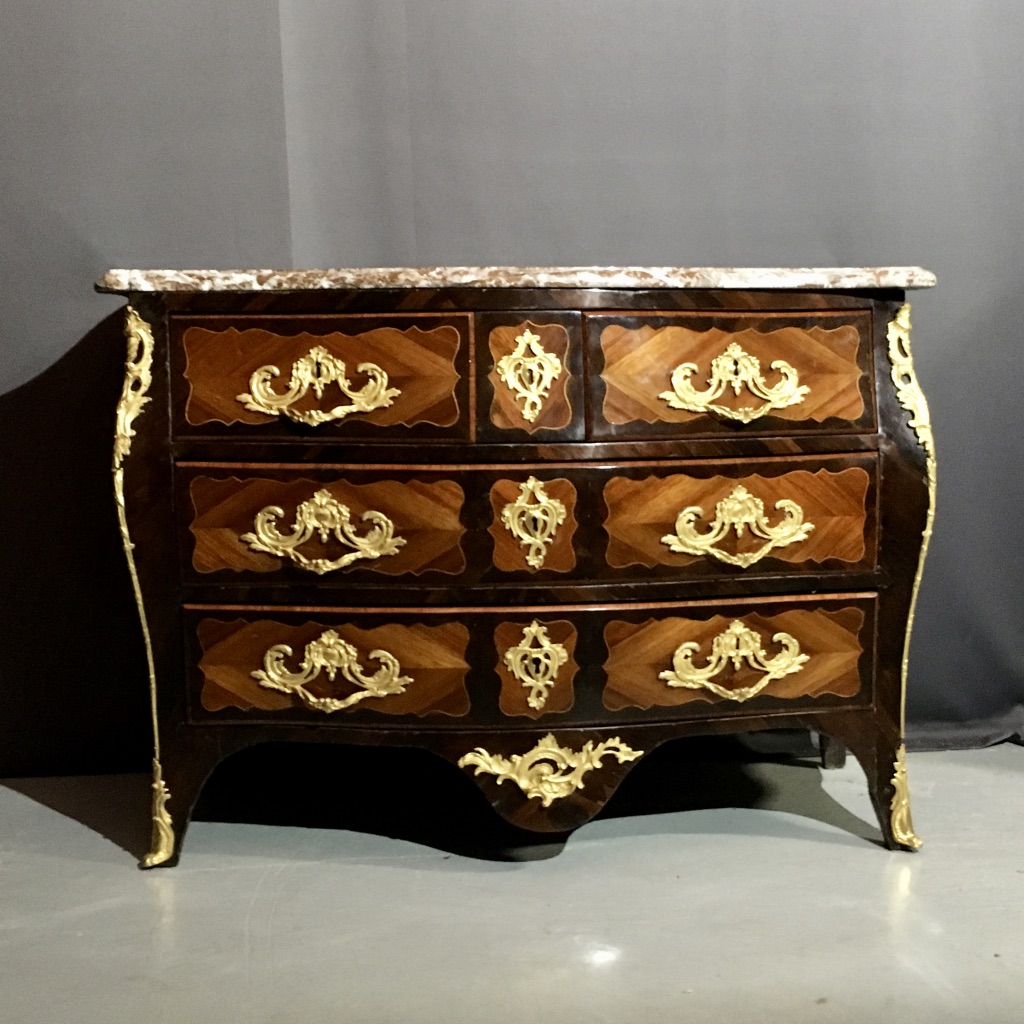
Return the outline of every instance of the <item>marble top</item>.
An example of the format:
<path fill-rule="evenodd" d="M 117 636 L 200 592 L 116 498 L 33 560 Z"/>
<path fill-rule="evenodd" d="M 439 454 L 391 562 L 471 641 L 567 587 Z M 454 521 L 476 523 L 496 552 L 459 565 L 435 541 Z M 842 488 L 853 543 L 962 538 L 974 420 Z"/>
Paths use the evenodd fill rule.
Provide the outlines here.
<path fill-rule="evenodd" d="M 461 287 L 516 288 L 591 288 L 624 289 L 672 288 L 753 289 L 847 289 L 886 288 L 907 289 L 932 287 L 937 281 L 932 273 L 920 267 L 772 268 L 681 267 L 488 267 L 358 268 L 313 270 L 111 269 L 95 285 L 99 291 L 125 294 L 143 292 L 212 292 L 289 291 L 362 288 L 367 289 Z"/>

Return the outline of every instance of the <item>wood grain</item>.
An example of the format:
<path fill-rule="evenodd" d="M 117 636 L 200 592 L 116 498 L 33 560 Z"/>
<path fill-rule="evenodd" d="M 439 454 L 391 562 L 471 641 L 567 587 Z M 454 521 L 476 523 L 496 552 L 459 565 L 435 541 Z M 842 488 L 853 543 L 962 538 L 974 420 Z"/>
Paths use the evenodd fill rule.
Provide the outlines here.
<path fill-rule="evenodd" d="M 395 535 L 407 541 L 395 554 L 369 560 L 363 558 L 331 574 L 364 570 L 387 575 L 419 574 L 430 569 L 452 574 L 462 573 L 467 565 L 460 541 L 466 531 L 460 520 L 465 497 L 462 487 L 449 479 L 432 482 L 383 480 L 359 485 L 341 479 L 325 483 L 302 478 L 285 481 L 262 478 L 218 479 L 198 475 L 189 486 L 194 511 L 190 528 L 194 539 L 192 566 L 198 572 L 207 573 L 225 569 L 240 572 L 272 573 L 293 565 L 291 560 L 252 550 L 240 537 L 253 530 L 255 516 L 266 506 L 278 506 L 285 511 L 278 524 L 279 533 L 289 535 L 297 506 L 323 489 L 349 508 L 356 524 L 365 511 L 379 511 L 393 521 Z M 299 549 L 308 557 L 337 558 L 351 550 L 331 537 L 324 545 L 316 534 Z M 361 536 L 367 531 L 361 525 L 356 532 Z"/>
<path fill-rule="evenodd" d="M 891 378 L 885 330 L 903 298 L 896 290 L 798 291 L 675 289 L 445 288 L 138 295 L 132 303 L 153 326 L 156 345 L 153 383 L 125 471 L 125 504 L 153 655 L 157 728 L 177 855 L 196 795 L 218 760 L 254 744 L 274 741 L 423 747 L 455 762 L 477 745 L 509 757 L 527 751 L 549 729 L 571 750 L 616 734 L 639 752 L 679 737 L 807 727 L 841 739 L 863 764 L 885 843 L 895 845 L 890 809 L 894 759 L 903 737 L 903 651 L 929 499 L 923 449 Z M 457 479 L 465 491 L 467 572 L 456 580 L 381 576 L 361 571 L 333 582 L 288 569 L 277 575 L 197 574 L 190 564 L 191 476 L 341 479 L 354 463 L 371 479 Z M 877 568 L 865 572 L 852 562 L 808 562 L 796 581 L 792 563 L 779 559 L 760 577 L 721 566 L 716 577 L 695 567 L 604 567 L 603 484 L 610 476 L 772 474 L 878 461 L 866 499 L 876 538 L 866 532 L 865 558 L 878 546 Z M 802 340 L 794 354 L 756 351 L 772 384 L 771 359 L 788 358 L 802 375 L 818 373 L 837 410 L 828 419 L 803 419 L 809 404 L 744 425 L 699 415 L 680 423 L 657 397 L 655 422 L 642 402 L 617 413 L 636 417 L 617 425 L 601 418 L 606 388 L 601 330 L 612 323 L 629 330 L 687 327 L 692 350 L 665 357 L 645 387 L 656 396 L 668 388 L 671 369 L 686 359 L 706 369 L 715 353 L 700 341 L 712 327 L 736 337 L 749 328 L 769 339 L 779 327 L 797 330 Z M 447 345 L 439 363 L 449 382 L 415 409 L 392 408 L 413 426 L 383 429 L 369 417 L 316 428 L 257 416 L 247 423 L 234 399 L 260 364 L 292 365 L 277 355 L 280 338 L 305 331 L 306 344 L 337 336 L 337 356 L 351 363 L 350 343 L 383 326 L 395 330 L 397 352 L 411 340 Z M 769 656 L 779 649 L 770 636 L 781 625 L 836 664 L 815 694 L 786 697 L 780 686 L 806 686 L 808 666 L 745 704 L 697 694 L 675 708 L 662 703 L 690 696 L 656 680 L 686 632 L 673 627 L 657 652 L 649 649 L 646 620 L 696 621 L 703 665 L 715 632 L 736 615 L 753 625 L 762 614 Z M 396 649 L 417 685 L 401 696 L 423 700 L 402 717 L 396 695 L 330 715 L 293 705 L 265 710 L 253 702 L 290 700 L 250 679 L 268 646 L 288 641 L 296 652 L 332 626 L 366 654 L 375 647 Z M 491 418 L 489 331 L 522 321 L 565 326 L 570 338 L 572 424 L 549 435 L 496 427 Z M 491 537 L 487 493 L 495 480 L 532 474 L 568 477 L 578 490 L 576 558 L 593 584 L 548 571 L 512 575 L 489 568 L 498 535 L 523 557 L 503 526 Z M 521 626 L 533 619 L 571 622 L 578 633 L 573 707 L 536 720 L 501 712 L 495 631 L 502 620 Z M 524 828 L 574 829 L 600 810 L 631 766 L 606 762 L 578 792 L 543 809 L 511 783 L 472 777 L 500 813 Z M 207 376 L 199 361 L 187 368 L 182 335 L 191 328 L 207 328 L 220 351 L 211 355 L 228 411 L 196 404 L 187 423 L 188 374 Z M 837 386 L 824 366 L 802 366 L 815 326 L 835 349 L 834 327 L 860 332 Z M 259 327 L 269 349 L 250 360 L 240 383 L 228 379 L 249 357 Z M 790 609 L 815 613 L 821 638 L 805 635 Z M 414 632 L 426 637 L 436 652 L 415 670 Z M 249 637 L 244 631 L 255 619 L 287 623 Z M 399 623 L 406 632 L 382 638 L 370 630 Z M 176 471 L 174 460 L 221 464 Z M 614 668 L 613 686 L 604 692 L 602 666 Z M 385 344 L 377 360 L 396 379 Z M 841 609 L 863 613 L 863 621 L 842 621 Z M 854 380 L 864 409 L 847 401 Z M 453 795 L 440 786 L 436 808 Z M 618 383 L 643 379 L 644 367 Z M 750 463 L 770 456 L 776 466 Z"/>
<path fill-rule="evenodd" d="M 566 620 L 541 621 L 551 642 L 561 644 L 566 650 L 569 658 L 559 670 L 553 685 L 549 690 L 543 707 L 537 710 L 528 704 L 530 689 L 511 673 L 504 663 L 505 652 L 523 643 L 523 631 L 533 620 L 501 622 L 495 629 L 494 640 L 497 657 L 496 671 L 501 681 L 499 707 L 503 714 L 511 716 L 524 716 L 535 720 L 545 715 L 572 710 L 575 698 L 574 680 L 579 668 L 575 658 L 577 632 L 572 623 Z"/>
<path fill-rule="evenodd" d="M 200 703 L 208 711 L 215 712 L 230 708 L 268 712 L 304 709 L 320 723 L 360 710 L 393 715 L 435 715 L 462 716 L 469 712 L 470 698 L 466 687 L 468 628 L 455 622 L 432 626 L 421 624 L 389 624 L 365 630 L 349 622 L 310 622 L 297 627 L 270 620 L 245 621 L 240 619 L 228 622 L 205 618 L 195 627 L 202 653 L 199 665 L 203 680 Z M 404 693 L 367 699 L 344 711 L 327 714 L 307 708 L 299 698 L 260 686 L 250 673 L 263 668 L 263 653 L 276 644 L 288 644 L 295 654 L 287 663 L 290 670 L 297 672 L 305 646 L 331 628 L 344 640 L 358 649 L 363 669 L 372 673 L 379 666 L 368 655 L 377 648 L 393 654 L 399 661 L 402 673 L 414 679 Z M 309 689 L 319 696 L 344 697 L 360 689 L 337 675 L 332 683 L 324 672 Z"/>
<path fill-rule="evenodd" d="M 492 390 L 491 421 L 498 428 L 525 430 L 531 434 L 544 429 L 560 429 L 570 425 L 574 414 L 568 397 L 570 337 L 564 326 L 558 324 L 534 324 L 528 320 L 516 326 L 500 326 L 491 330 L 488 336 L 489 350 L 494 364 L 487 378 Z M 541 407 L 535 420 L 529 421 L 522 415 L 523 405 L 497 372 L 497 362 L 517 348 L 516 340 L 527 328 L 540 337 L 540 343 L 544 350 L 558 357 L 562 365 L 562 371 L 552 384 L 548 396 Z"/>
<path fill-rule="evenodd" d="M 758 359 L 768 387 L 776 384 L 781 376 L 770 367 L 773 361 L 783 359 L 797 370 L 800 384 L 811 388 L 801 403 L 771 412 L 769 417 L 792 421 L 856 420 L 865 412 L 859 382 L 862 372 L 856 358 L 861 338 L 856 327 L 845 325 L 832 328 L 787 326 L 768 331 L 753 329 L 725 330 L 716 326 L 702 332 L 685 326 L 654 327 L 647 324 L 636 328 L 612 324 L 603 329 L 599 338 L 605 361 L 602 377 L 606 386 L 602 415 L 608 424 L 623 424 L 632 422 L 685 424 L 700 421 L 720 422 L 715 414 L 673 409 L 659 395 L 671 388 L 671 374 L 681 363 L 695 363 L 699 369 L 692 377 L 696 390 L 703 391 L 711 372 L 711 362 L 733 342 Z M 729 387 L 715 402 L 733 410 L 759 405 L 759 400 L 743 388 L 737 396 Z"/>
<path fill-rule="evenodd" d="M 607 679 L 603 697 L 604 706 L 612 712 L 626 708 L 676 707 L 698 701 L 728 705 L 732 703 L 707 690 L 669 687 L 658 673 L 671 669 L 674 651 L 683 643 L 695 642 L 701 645 L 693 660 L 697 667 L 705 666 L 711 653 L 711 641 L 728 627 L 733 618 L 717 615 L 707 619 L 675 617 L 649 619 L 641 624 L 614 619 L 605 625 L 604 636 L 609 655 L 604 667 Z M 816 609 L 794 609 L 770 616 L 752 612 L 742 615 L 742 623 L 762 636 L 762 646 L 770 659 L 782 648 L 771 639 L 777 632 L 791 633 L 809 659 L 798 672 L 770 682 L 762 693 L 743 704 L 755 706 L 767 697 L 791 700 L 829 694 L 850 698 L 859 693 L 862 684 L 858 666 L 863 647 L 860 637 L 866 618 L 861 608 L 847 607 L 836 610 Z M 751 685 L 763 674 L 743 664 L 738 670 L 729 666 L 713 680 L 733 690 Z"/>
<path fill-rule="evenodd" d="M 704 478 L 678 474 L 633 479 L 617 476 L 607 482 L 602 493 L 609 512 L 603 526 L 608 534 L 607 561 L 614 567 L 663 565 L 681 567 L 693 565 L 722 564 L 711 556 L 673 552 L 660 538 L 675 533 L 677 515 L 685 508 L 698 505 L 704 512 L 694 525 L 699 534 L 706 534 L 715 519 L 716 504 L 740 484 L 763 502 L 769 526 L 776 526 L 784 517 L 775 507 L 777 500 L 794 500 L 804 512 L 804 522 L 815 525 L 808 538 L 774 550 L 746 570 L 734 567 L 735 572 L 763 570 L 765 563 L 820 563 L 833 559 L 848 563 L 862 562 L 867 554 L 873 564 L 874 551 L 866 552 L 867 496 L 871 478 L 865 470 L 858 467 L 835 472 L 798 470 L 775 476 L 752 474 Z M 746 530 L 741 538 L 734 528 L 715 546 L 731 554 L 756 550 L 764 543 Z"/>
<path fill-rule="evenodd" d="M 181 339 L 187 359 L 184 375 L 189 386 L 186 408 L 186 421 L 193 426 L 209 423 L 232 424 L 264 424 L 274 422 L 277 417 L 246 409 L 236 397 L 250 391 L 250 376 L 262 366 L 275 365 L 282 375 L 273 382 L 275 391 L 284 393 L 292 366 L 318 345 L 345 362 L 353 387 L 361 387 L 367 378 L 357 370 L 358 363 L 374 363 L 387 373 L 389 385 L 402 391 L 388 407 L 351 415 L 347 420 L 384 427 L 422 423 L 448 427 L 458 421 L 459 409 L 455 392 L 459 377 L 454 361 L 460 345 L 459 331 L 447 325 L 431 329 L 383 327 L 352 335 L 338 331 L 320 334 L 306 332 L 290 335 L 263 328 L 211 330 L 196 326 L 187 327 Z M 327 409 L 347 401 L 339 390 L 331 384 L 319 401 L 312 390 L 294 406 L 297 410 Z"/>

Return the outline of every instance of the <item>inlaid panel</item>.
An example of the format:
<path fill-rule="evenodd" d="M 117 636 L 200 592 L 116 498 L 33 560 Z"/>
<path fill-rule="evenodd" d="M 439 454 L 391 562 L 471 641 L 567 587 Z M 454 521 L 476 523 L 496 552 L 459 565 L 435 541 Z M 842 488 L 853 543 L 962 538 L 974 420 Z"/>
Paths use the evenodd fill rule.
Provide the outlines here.
<path fill-rule="evenodd" d="M 585 434 L 582 317 L 578 311 L 556 309 L 517 314 L 512 311 L 480 311 L 475 317 L 478 393 L 477 440 L 495 443 L 534 441 L 583 441 Z"/>
<path fill-rule="evenodd" d="M 504 715 L 523 716 L 535 719 L 547 714 L 570 711 L 574 703 L 574 680 L 579 668 L 575 658 L 577 631 L 570 621 L 530 620 L 502 621 L 495 629 L 494 642 L 498 657 L 496 669 L 501 682 L 499 706 Z"/>
<path fill-rule="evenodd" d="M 866 620 L 865 612 L 856 606 L 836 609 L 798 607 L 771 616 L 753 610 L 735 618 L 717 615 L 706 619 L 676 615 L 654 616 L 641 623 L 611 619 L 603 629 L 608 653 L 603 704 L 612 711 L 628 708 L 676 707 L 698 701 L 738 706 L 767 697 L 790 701 L 829 694 L 847 699 L 859 694 L 862 684 L 860 660 L 866 646 L 861 636 Z"/>
<path fill-rule="evenodd" d="M 199 475 L 189 484 L 193 513 L 190 529 L 194 542 L 191 557 L 192 568 L 201 574 L 230 569 L 236 572 L 273 573 L 287 567 L 317 577 L 362 570 L 389 575 L 419 574 L 431 570 L 458 575 L 467 565 L 460 541 L 465 531 L 461 518 L 465 496 L 462 488 L 452 480 L 385 480 L 357 484 L 341 478 L 322 483 L 306 478 L 282 480 L 257 477 L 217 479 Z"/>
<path fill-rule="evenodd" d="M 492 389 L 491 422 L 498 428 L 517 428 L 532 433 L 542 429 L 558 429 L 568 426 L 572 420 L 573 412 L 567 394 L 567 385 L 570 375 L 568 362 L 569 334 L 561 324 L 537 324 L 525 321 L 515 326 L 499 326 L 490 331 L 488 342 L 493 368 L 487 377 Z"/>
<path fill-rule="evenodd" d="M 870 396 L 869 316 L 801 318 L 752 314 L 747 317 L 588 317 L 588 336 L 597 342 L 601 387 L 600 415 L 594 418 L 593 436 L 667 435 L 744 430 L 750 432 L 820 430 L 824 424 L 871 426 L 873 418 Z"/>
<path fill-rule="evenodd" d="M 489 495 L 494 518 L 489 530 L 494 542 L 493 564 L 498 569 L 507 572 L 549 570 L 570 573 L 576 566 L 576 556 L 572 541 L 577 528 L 576 514 L 577 490 L 569 479 L 546 479 L 530 476 L 523 479 L 499 479 L 491 488 Z"/>
<path fill-rule="evenodd" d="M 454 318 L 447 324 L 427 316 L 410 325 L 404 321 L 361 329 L 369 321 L 329 318 L 294 321 L 282 317 L 238 319 L 232 326 L 221 326 L 215 318 L 174 323 L 184 355 L 182 374 L 187 383 L 183 427 L 249 425 L 279 430 L 301 428 L 322 432 L 425 426 L 451 428 L 459 421 L 466 392 L 459 363 L 465 365 L 467 318 Z"/>
<path fill-rule="evenodd" d="M 466 684 L 469 630 L 461 624 L 390 624 L 364 629 L 346 621 L 318 621 L 296 626 L 265 619 L 251 621 L 204 618 L 195 627 L 200 648 L 201 706 L 210 713 L 231 709 L 269 713 L 307 711 L 323 722 L 358 709 L 396 716 L 466 715 L 471 707 Z"/>
<path fill-rule="evenodd" d="M 873 478 L 860 466 L 841 470 L 796 470 L 772 476 L 746 473 L 702 477 L 679 473 L 631 478 L 615 475 L 604 485 L 603 496 L 608 512 L 604 525 L 608 535 L 607 560 L 611 566 L 733 567 L 737 571 L 761 571 L 779 561 L 792 564 L 836 562 L 869 566 L 874 564 L 875 534 L 870 530 L 868 492 Z"/>

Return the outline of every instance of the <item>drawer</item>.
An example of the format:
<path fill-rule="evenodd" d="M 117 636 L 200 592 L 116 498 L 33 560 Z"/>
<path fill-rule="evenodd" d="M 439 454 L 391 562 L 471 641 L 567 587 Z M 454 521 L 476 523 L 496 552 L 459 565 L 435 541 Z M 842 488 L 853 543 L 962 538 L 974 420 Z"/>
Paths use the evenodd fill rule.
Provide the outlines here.
<path fill-rule="evenodd" d="M 325 315 L 296 317 L 287 315 L 172 317 L 170 323 L 174 428 L 176 436 L 233 436 L 262 439 L 347 437 L 405 441 L 421 438 L 470 437 L 470 318 L 468 314 L 412 314 L 404 316 Z"/>
<path fill-rule="evenodd" d="M 191 669 L 189 703 L 192 720 L 248 723 L 309 721 L 346 726 L 525 729 L 535 726 L 612 726 L 718 715 L 829 710 L 870 704 L 876 595 L 855 592 L 847 595 L 634 605 L 555 605 L 500 608 L 322 608 L 185 606 Z"/>
<path fill-rule="evenodd" d="M 463 548 L 465 492 L 459 483 L 440 474 L 380 478 L 365 472 L 332 473 L 318 481 L 302 470 L 278 472 L 251 467 L 228 476 L 201 471 L 187 478 L 187 503 L 191 510 L 188 537 L 183 535 L 186 577 L 273 575 L 282 581 L 326 579 L 345 584 L 353 575 L 375 577 L 416 576 L 432 572 L 449 578 L 462 574 L 467 564 Z"/>
<path fill-rule="evenodd" d="M 802 314 L 787 313 L 604 315 L 585 316 L 593 408 L 592 438 L 696 437 L 702 435 L 874 431 L 875 421 L 870 312 Z"/>
<path fill-rule="evenodd" d="M 370 620 L 367 615 L 332 615 L 328 625 L 322 621 L 289 623 L 267 618 L 202 618 L 193 626 L 201 678 L 198 705 L 204 712 L 243 711 L 284 719 L 307 716 L 330 721 L 356 709 L 382 716 L 408 716 L 414 719 L 427 716 L 464 717 L 471 708 L 466 683 L 469 667 L 465 659 L 470 637 L 465 625 L 456 621 L 439 622 Z"/>
<path fill-rule="evenodd" d="M 801 571 L 872 571 L 877 567 L 878 534 L 877 511 L 878 475 L 877 455 L 830 459 L 776 460 L 688 464 L 657 469 L 625 467 L 611 471 L 603 486 L 604 528 L 607 535 L 606 561 L 610 568 L 646 572 L 649 577 L 682 577 L 693 574 L 730 576 Z"/>
<path fill-rule="evenodd" d="M 184 579 L 191 584 L 234 584 L 258 581 L 272 586 L 300 582 L 322 588 L 424 583 L 444 587 L 507 584 L 547 586 L 574 581 L 643 583 L 804 573 L 867 573 L 876 569 L 878 464 L 876 454 L 743 461 L 631 462 L 586 467 L 566 464 L 472 467 L 275 466 L 183 463 L 178 465 L 178 506 L 188 510 L 181 536 Z"/>
<path fill-rule="evenodd" d="M 733 708 L 768 705 L 816 704 L 819 697 L 863 700 L 870 678 L 869 646 L 874 629 L 872 608 L 841 603 L 814 607 L 791 607 L 781 611 L 772 606 L 726 614 L 677 613 L 609 618 L 604 627 L 605 663 L 604 706 L 613 713 L 628 708 L 684 708 L 698 703 Z"/>

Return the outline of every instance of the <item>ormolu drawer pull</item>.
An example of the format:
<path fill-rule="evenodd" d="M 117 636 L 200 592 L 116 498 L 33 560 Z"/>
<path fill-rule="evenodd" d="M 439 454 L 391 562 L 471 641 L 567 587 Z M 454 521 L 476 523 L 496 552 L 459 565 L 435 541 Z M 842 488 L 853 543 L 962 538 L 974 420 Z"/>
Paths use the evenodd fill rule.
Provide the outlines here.
<path fill-rule="evenodd" d="M 267 365 L 255 370 L 250 379 L 250 392 L 236 397 L 246 409 L 274 416 L 283 415 L 296 422 L 313 426 L 342 419 L 351 414 L 390 406 L 394 398 L 402 394 L 399 388 L 388 388 L 388 374 L 375 363 L 359 363 L 356 370 L 370 378 L 361 390 L 355 391 L 347 378 L 346 364 L 320 345 L 293 364 L 287 393 L 277 394 L 271 387 L 271 380 L 281 374 L 277 366 Z M 353 402 L 348 405 L 340 405 L 328 411 L 315 410 L 301 411 L 291 408 L 312 388 L 318 400 L 322 398 L 325 388 L 332 383 Z"/>
<path fill-rule="evenodd" d="M 596 768 L 600 768 L 605 755 L 612 755 L 621 763 L 636 760 L 644 751 L 635 751 L 617 737 L 595 744 L 590 740 L 577 752 L 559 745 L 550 732 L 525 754 L 514 754 L 509 758 L 489 753 L 480 746 L 458 760 L 459 767 L 476 766 L 475 776 L 482 772 L 495 775 L 499 785 L 507 779 L 516 783 L 529 799 L 539 799 L 544 807 L 549 807 L 554 800 L 563 798 L 584 787 L 583 775 Z"/>
<path fill-rule="evenodd" d="M 695 527 L 696 520 L 703 516 L 702 506 L 688 506 L 679 513 L 676 520 L 675 533 L 663 536 L 661 540 L 672 552 L 696 555 L 709 554 L 725 563 L 745 568 L 757 562 L 775 548 L 783 547 L 806 539 L 814 529 L 814 524 L 804 522 L 802 508 L 793 500 L 783 499 L 775 503 L 775 508 L 783 513 L 783 520 L 774 527 L 769 525 L 762 500 L 754 496 L 743 485 L 737 485 L 728 496 L 717 503 L 714 518 L 707 533 L 699 534 Z M 733 554 L 714 547 L 731 529 L 735 529 L 737 536 L 741 538 L 748 527 L 752 536 L 760 538 L 766 542 L 754 551 Z"/>
<path fill-rule="evenodd" d="M 369 653 L 369 659 L 380 661 L 381 667 L 373 676 L 366 676 L 360 667 L 356 648 L 339 637 L 335 631 L 327 630 L 317 639 L 306 645 L 298 674 L 288 671 L 283 662 L 294 654 L 291 646 L 280 644 L 269 648 L 264 655 L 264 669 L 250 673 L 262 686 L 298 697 L 311 708 L 329 713 L 348 708 L 370 697 L 383 697 L 403 693 L 413 679 L 400 674 L 399 661 L 385 650 L 374 650 Z M 339 671 L 345 679 L 362 688 L 344 699 L 315 696 L 306 687 L 324 671 L 332 682 Z"/>
<path fill-rule="evenodd" d="M 684 687 L 692 689 L 706 689 L 725 699 L 743 702 L 757 695 L 772 681 L 801 670 L 810 657 L 801 653 L 799 643 L 790 633 L 778 632 L 772 638 L 773 642 L 781 644 L 784 649 L 773 658 L 768 658 L 758 634 L 744 625 L 741 620 L 734 620 L 725 630 L 713 639 L 711 657 L 704 668 L 694 667 L 693 658 L 702 645 L 692 641 L 680 645 L 673 654 L 673 670 L 659 673 L 659 678 L 665 680 L 669 687 Z M 713 677 L 722 672 L 730 663 L 735 672 L 744 664 L 765 674 L 755 682 L 746 688 L 728 689 L 712 681 Z"/>
<path fill-rule="evenodd" d="M 302 568 L 321 575 L 346 566 L 360 559 L 376 559 L 386 555 L 394 555 L 406 542 L 404 538 L 394 536 L 394 524 L 385 514 L 373 510 L 362 513 L 361 520 L 370 524 L 370 531 L 362 538 L 356 534 L 349 508 L 335 499 L 327 489 L 322 489 L 298 506 L 291 536 L 282 536 L 277 529 L 277 520 L 285 514 L 278 506 L 266 506 L 254 518 L 254 532 L 241 535 L 240 539 L 253 550 L 291 559 Z M 312 537 L 317 532 L 321 543 L 326 543 L 331 535 L 339 542 L 356 549 L 336 559 L 310 558 L 296 549 Z"/>
<path fill-rule="evenodd" d="M 697 412 L 713 412 L 726 418 L 748 423 L 774 410 L 801 403 L 810 390 L 808 386 L 798 385 L 798 373 L 792 365 L 782 360 L 776 360 L 771 363 L 771 368 L 781 374 L 782 380 L 770 388 L 761 373 L 759 360 L 734 342 L 727 347 L 724 352 L 712 360 L 708 388 L 702 392 L 695 391 L 690 379 L 698 370 L 696 363 L 681 363 L 671 374 L 672 390 L 663 392 L 659 395 L 671 408 Z M 735 409 L 714 403 L 729 386 L 737 397 L 744 386 L 756 397 L 762 400 L 762 405 L 747 408 Z"/>

